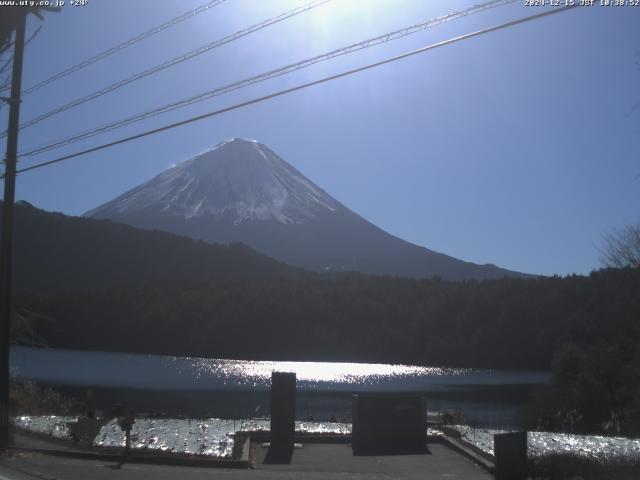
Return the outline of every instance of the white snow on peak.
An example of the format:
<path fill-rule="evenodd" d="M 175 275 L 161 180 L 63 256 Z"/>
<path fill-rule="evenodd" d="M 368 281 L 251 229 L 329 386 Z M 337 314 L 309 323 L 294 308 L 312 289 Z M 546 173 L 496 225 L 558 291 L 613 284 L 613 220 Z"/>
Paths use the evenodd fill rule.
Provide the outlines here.
<path fill-rule="evenodd" d="M 299 223 L 323 213 L 332 212 L 341 207 L 338 202 L 263 144 L 254 140 L 232 138 L 217 144 L 214 148 L 176 165 L 147 182 L 127 192 L 113 200 L 87 213 L 88 216 L 119 216 L 144 212 L 162 212 L 189 219 L 209 215 L 220 221 L 228 221 L 238 224 L 248 221 L 275 221 L 286 224 Z"/>

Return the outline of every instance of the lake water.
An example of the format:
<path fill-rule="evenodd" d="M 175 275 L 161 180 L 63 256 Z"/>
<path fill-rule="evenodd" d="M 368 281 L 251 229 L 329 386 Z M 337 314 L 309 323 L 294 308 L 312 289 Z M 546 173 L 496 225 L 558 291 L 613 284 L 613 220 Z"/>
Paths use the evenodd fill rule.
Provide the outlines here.
<path fill-rule="evenodd" d="M 268 415 L 271 371 L 295 372 L 297 376 L 297 417 L 303 419 L 326 420 L 331 417 L 348 418 L 351 406 L 350 397 L 353 393 L 370 392 L 398 392 L 417 393 L 426 396 L 429 410 L 451 409 L 462 412 L 470 422 L 490 426 L 515 427 L 521 420 L 522 409 L 536 387 L 548 381 L 549 372 L 464 369 L 381 364 L 318 362 L 286 362 L 209 359 L 168 356 L 13 347 L 11 351 L 11 369 L 15 378 L 58 387 L 64 391 L 82 399 L 87 388 L 92 388 L 94 407 L 107 410 L 117 403 L 125 403 L 137 412 L 162 412 L 167 415 L 177 415 L 226 418 L 252 418 Z"/>

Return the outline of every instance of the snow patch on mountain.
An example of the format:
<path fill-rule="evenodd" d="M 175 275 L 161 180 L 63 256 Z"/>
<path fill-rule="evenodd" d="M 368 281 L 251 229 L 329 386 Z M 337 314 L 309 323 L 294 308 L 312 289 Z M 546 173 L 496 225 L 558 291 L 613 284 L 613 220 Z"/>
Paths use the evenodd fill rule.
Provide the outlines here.
<path fill-rule="evenodd" d="M 306 178 L 297 170 L 264 145 L 254 140 L 233 138 L 222 142 L 212 149 L 204 152 L 165 171 L 149 181 L 127 192 L 113 200 L 87 213 L 86 216 L 123 216 L 135 213 L 163 212 L 189 219 L 206 215 L 210 215 L 221 221 L 230 221 L 235 224 L 256 220 L 284 223 L 301 223 L 324 212 L 333 212 L 343 207 L 325 192 Z"/>

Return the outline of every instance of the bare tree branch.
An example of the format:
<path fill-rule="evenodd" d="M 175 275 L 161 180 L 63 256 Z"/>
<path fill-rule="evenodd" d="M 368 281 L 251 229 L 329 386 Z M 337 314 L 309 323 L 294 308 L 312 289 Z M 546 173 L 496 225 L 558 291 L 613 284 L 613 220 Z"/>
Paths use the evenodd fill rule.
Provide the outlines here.
<path fill-rule="evenodd" d="M 620 230 L 617 230 L 610 234 L 605 235 L 605 244 L 602 252 L 602 261 L 605 266 L 618 268 L 622 268 L 630 266 L 635 267 L 640 266 L 640 221 L 639 223 L 628 226 Z"/>

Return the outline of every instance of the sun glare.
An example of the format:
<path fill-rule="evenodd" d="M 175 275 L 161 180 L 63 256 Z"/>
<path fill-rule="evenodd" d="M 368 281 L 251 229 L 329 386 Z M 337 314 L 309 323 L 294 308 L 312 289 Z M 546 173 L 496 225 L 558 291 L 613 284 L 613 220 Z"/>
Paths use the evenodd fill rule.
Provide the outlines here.
<path fill-rule="evenodd" d="M 314 31 L 328 40 L 335 35 L 336 32 L 348 30 L 352 27 L 356 26 L 368 25 L 371 21 L 376 2 L 371 0 L 335 0 L 319 8 L 314 10 L 313 15 Z"/>

